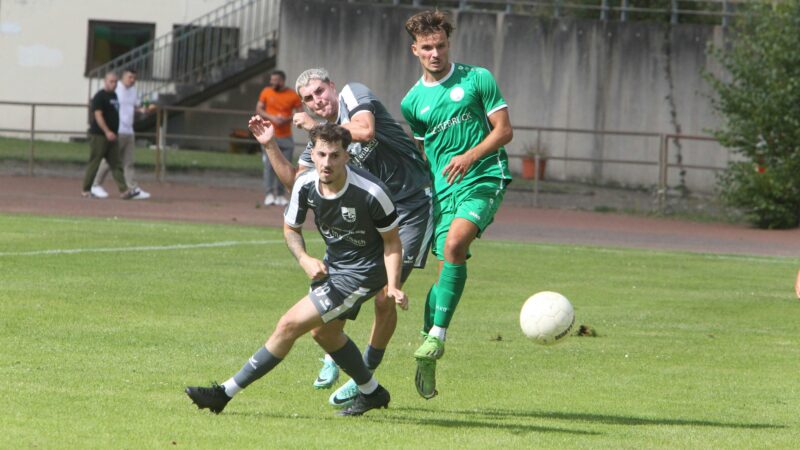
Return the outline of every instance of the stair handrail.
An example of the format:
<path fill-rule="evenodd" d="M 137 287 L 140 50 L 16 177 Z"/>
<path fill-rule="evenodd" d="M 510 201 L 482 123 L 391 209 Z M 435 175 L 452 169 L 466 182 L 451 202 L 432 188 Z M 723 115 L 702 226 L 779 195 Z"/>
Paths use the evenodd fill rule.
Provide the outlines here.
<path fill-rule="evenodd" d="M 140 95 L 144 98 L 149 98 L 154 93 L 162 93 L 176 83 L 192 81 L 192 74 L 201 75 L 221 61 L 228 60 L 233 53 L 256 48 L 253 44 L 270 37 L 273 47 L 269 48 L 265 43 L 264 49 L 274 52 L 274 43 L 277 38 L 277 25 L 280 0 L 232 0 L 188 23 L 176 27 L 172 30 L 113 59 L 93 69 L 88 73 L 90 98 L 102 84 L 102 78 L 107 72 L 129 67 L 136 69 L 139 74 L 137 84 Z M 186 44 L 184 51 L 193 53 L 199 50 L 192 43 L 202 37 L 217 38 L 217 45 L 220 39 L 215 34 L 213 27 L 221 24 L 235 26 L 237 41 L 227 52 L 217 52 L 210 58 L 201 60 L 197 66 L 178 69 L 172 59 L 172 53 L 179 45 Z M 273 15 L 264 17 L 269 20 L 259 21 L 264 13 Z M 208 48 L 201 49 L 208 54 Z"/>

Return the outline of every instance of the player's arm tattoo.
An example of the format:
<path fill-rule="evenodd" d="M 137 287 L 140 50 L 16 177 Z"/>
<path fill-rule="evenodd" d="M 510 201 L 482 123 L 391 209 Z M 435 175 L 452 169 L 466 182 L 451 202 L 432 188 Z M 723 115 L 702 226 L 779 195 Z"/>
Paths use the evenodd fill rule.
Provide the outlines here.
<path fill-rule="evenodd" d="M 290 251 L 295 258 L 299 262 L 303 256 L 307 255 L 305 243 L 303 236 L 299 229 L 295 229 L 287 225 L 284 228 L 284 235 L 287 246 Z"/>

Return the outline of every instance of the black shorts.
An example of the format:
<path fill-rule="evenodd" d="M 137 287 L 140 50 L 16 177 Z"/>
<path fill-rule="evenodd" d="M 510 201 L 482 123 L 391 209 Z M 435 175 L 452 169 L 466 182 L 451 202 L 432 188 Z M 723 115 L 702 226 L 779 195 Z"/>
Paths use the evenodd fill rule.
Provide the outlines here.
<path fill-rule="evenodd" d="M 399 220 L 398 228 L 403 250 L 402 269 L 401 279 L 404 283 L 414 268 L 424 268 L 431 245 L 434 227 L 433 218 L 433 211 L 430 188 L 426 188 L 410 198 L 406 198 L 396 203 Z"/>
<path fill-rule="evenodd" d="M 324 323 L 337 319 L 343 320 L 348 319 L 353 320 L 357 317 L 361 304 L 375 296 L 385 286 L 385 275 L 380 285 L 362 286 L 353 283 L 352 279 L 339 275 L 332 275 L 325 279 L 311 284 L 309 297 L 319 313 Z"/>

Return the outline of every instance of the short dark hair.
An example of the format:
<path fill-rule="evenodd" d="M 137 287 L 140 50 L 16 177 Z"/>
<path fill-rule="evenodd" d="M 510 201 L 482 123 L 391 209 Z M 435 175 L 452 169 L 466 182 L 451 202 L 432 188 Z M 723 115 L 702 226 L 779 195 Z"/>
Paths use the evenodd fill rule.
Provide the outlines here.
<path fill-rule="evenodd" d="M 286 79 L 286 75 L 284 71 L 275 69 L 277 70 L 270 71 L 270 77 L 274 75 L 278 75 L 279 76 L 285 81 Z"/>
<path fill-rule="evenodd" d="M 449 39 L 451 33 L 455 28 L 450 22 L 447 14 L 437 9 L 424 11 L 414 15 L 407 20 L 405 24 L 406 30 L 416 43 L 417 37 L 425 36 L 439 32 L 444 32 Z"/>
<path fill-rule="evenodd" d="M 314 127 L 309 132 L 310 139 L 313 146 L 316 146 L 318 139 L 329 143 L 341 143 L 342 148 L 346 150 L 351 142 L 352 138 L 351 133 L 343 127 L 334 123 L 325 123 Z"/>
<path fill-rule="evenodd" d="M 130 73 L 134 75 L 138 74 L 137 73 L 136 69 L 132 68 L 124 68 L 122 71 L 123 76 L 126 73 Z"/>

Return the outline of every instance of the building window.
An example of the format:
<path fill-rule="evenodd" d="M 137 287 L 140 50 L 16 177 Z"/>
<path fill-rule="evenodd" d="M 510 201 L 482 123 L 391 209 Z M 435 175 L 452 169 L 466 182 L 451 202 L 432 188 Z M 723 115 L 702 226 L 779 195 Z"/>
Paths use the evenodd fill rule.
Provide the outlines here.
<path fill-rule="evenodd" d="M 86 68 L 85 76 L 89 74 L 92 70 L 126 53 L 135 48 L 152 41 L 155 37 L 155 23 L 122 22 L 90 20 L 88 27 L 88 38 Z M 138 74 L 141 77 L 149 72 L 147 68 L 151 67 L 152 56 L 142 54 L 139 61 L 131 61 L 139 67 Z"/>

